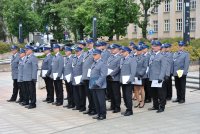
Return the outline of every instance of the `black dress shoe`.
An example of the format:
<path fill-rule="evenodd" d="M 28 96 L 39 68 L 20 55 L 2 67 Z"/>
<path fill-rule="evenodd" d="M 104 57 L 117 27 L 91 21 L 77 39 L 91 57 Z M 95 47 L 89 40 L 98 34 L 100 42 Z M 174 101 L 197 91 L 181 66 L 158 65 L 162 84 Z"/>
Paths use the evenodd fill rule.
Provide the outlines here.
<path fill-rule="evenodd" d="M 164 109 L 158 109 L 157 112 L 158 113 L 164 112 Z"/>
<path fill-rule="evenodd" d="M 79 108 L 76 108 L 76 107 L 71 110 L 79 110 Z"/>
<path fill-rule="evenodd" d="M 20 103 L 24 101 L 21 100 L 17 100 L 19 101 L 16 101 L 16 103 Z"/>
<path fill-rule="evenodd" d="M 55 101 L 47 101 L 47 103 L 53 103 Z"/>
<path fill-rule="evenodd" d="M 96 119 L 98 120 L 102 120 L 106 119 L 106 116 L 100 116 Z"/>
<path fill-rule="evenodd" d="M 68 103 L 67 105 L 63 106 L 64 108 L 68 108 L 69 107 Z"/>
<path fill-rule="evenodd" d="M 117 109 L 113 110 L 113 113 L 117 113 L 121 111 L 120 109 Z"/>
<path fill-rule="evenodd" d="M 86 108 L 82 108 L 78 111 L 81 112 L 86 111 Z"/>
<path fill-rule="evenodd" d="M 99 118 L 98 114 L 97 116 L 91 117 L 94 119 L 98 119 Z"/>
<path fill-rule="evenodd" d="M 9 100 L 6 101 L 8 102 L 15 102 L 15 100 L 11 99 Z"/>
<path fill-rule="evenodd" d="M 151 103 L 151 100 L 145 100 L 145 103 Z"/>
<path fill-rule="evenodd" d="M 84 112 L 82 113 L 84 114 L 90 114 L 92 112 L 89 110 Z"/>
<path fill-rule="evenodd" d="M 48 102 L 48 100 L 43 100 L 43 102 Z"/>
<path fill-rule="evenodd" d="M 181 100 L 177 103 L 181 104 L 185 103 L 185 100 Z"/>
<path fill-rule="evenodd" d="M 158 108 L 152 107 L 153 108 L 148 108 L 149 111 L 156 110 L 158 110 Z"/>
<path fill-rule="evenodd" d="M 113 108 L 108 108 L 107 111 L 113 111 L 115 109 Z"/>
<path fill-rule="evenodd" d="M 70 105 L 66 108 L 70 109 L 75 107 L 76 106 Z"/>
<path fill-rule="evenodd" d="M 36 108 L 36 105 L 29 105 L 27 106 L 24 107 L 30 109 Z"/>
<path fill-rule="evenodd" d="M 128 116 L 133 115 L 133 112 L 131 111 L 126 111 L 124 114 L 124 116 Z"/>
<path fill-rule="evenodd" d="M 97 113 L 98 112 L 92 111 L 87 115 L 93 116 L 91 115 L 96 115 Z"/>
<path fill-rule="evenodd" d="M 28 103 L 23 102 L 21 103 L 20 104 L 20 105 L 25 106 L 30 104 Z"/>
<path fill-rule="evenodd" d="M 57 103 L 56 106 L 62 106 L 64 104 L 60 103 Z"/>
<path fill-rule="evenodd" d="M 171 102 L 175 103 L 180 102 L 178 101 L 180 100 L 176 99 Z"/>
<path fill-rule="evenodd" d="M 53 102 L 52 105 L 55 105 L 59 102 Z"/>

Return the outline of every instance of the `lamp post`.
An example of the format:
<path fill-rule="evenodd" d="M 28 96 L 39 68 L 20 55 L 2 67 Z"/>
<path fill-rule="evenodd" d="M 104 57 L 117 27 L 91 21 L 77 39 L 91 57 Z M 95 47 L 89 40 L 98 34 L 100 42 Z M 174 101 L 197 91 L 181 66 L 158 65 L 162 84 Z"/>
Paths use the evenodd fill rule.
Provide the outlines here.
<path fill-rule="evenodd" d="M 97 39 L 97 27 L 96 29 L 97 25 L 97 18 L 95 17 L 93 17 L 93 38 L 95 42 Z"/>
<path fill-rule="evenodd" d="M 19 43 L 23 43 L 22 32 L 22 23 L 23 22 L 19 21 Z"/>
<path fill-rule="evenodd" d="M 183 39 L 185 43 L 189 44 L 190 42 L 190 0 L 184 0 L 184 2 L 183 6 L 184 4 L 183 9 Z"/>

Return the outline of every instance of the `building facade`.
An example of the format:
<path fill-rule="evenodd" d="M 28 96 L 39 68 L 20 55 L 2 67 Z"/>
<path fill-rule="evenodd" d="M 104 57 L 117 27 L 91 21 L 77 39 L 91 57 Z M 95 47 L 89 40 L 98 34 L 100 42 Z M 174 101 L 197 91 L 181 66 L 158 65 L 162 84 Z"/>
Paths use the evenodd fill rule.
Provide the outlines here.
<path fill-rule="evenodd" d="M 152 10 L 149 19 L 149 24 L 147 30 L 149 31 L 153 31 L 153 34 L 148 33 L 147 37 L 150 39 L 163 38 L 168 38 L 183 37 L 183 16 L 184 0 L 166 0 L 163 2 L 157 7 Z M 200 0 L 190 0 L 190 37 L 193 38 L 200 38 Z M 134 24 L 130 24 L 127 29 L 127 34 L 125 38 L 131 39 L 134 38 L 142 38 L 142 30 L 138 26 Z M 140 1 L 141 0 L 135 0 L 139 5 Z"/>

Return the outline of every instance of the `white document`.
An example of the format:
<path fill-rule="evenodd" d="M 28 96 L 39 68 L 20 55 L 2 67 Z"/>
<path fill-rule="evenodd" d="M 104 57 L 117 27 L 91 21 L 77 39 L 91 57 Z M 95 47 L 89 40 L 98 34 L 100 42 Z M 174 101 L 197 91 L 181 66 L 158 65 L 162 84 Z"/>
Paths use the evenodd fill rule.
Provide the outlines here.
<path fill-rule="evenodd" d="M 66 75 L 65 77 L 68 83 L 69 81 L 70 83 L 71 75 L 71 74 Z"/>
<path fill-rule="evenodd" d="M 135 80 L 133 84 L 138 85 L 142 85 L 142 79 L 138 80 L 138 77 L 135 77 Z"/>
<path fill-rule="evenodd" d="M 48 71 L 49 70 L 42 70 L 42 77 L 46 77 L 46 75 Z"/>
<path fill-rule="evenodd" d="M 162 87 L 162 83 L 164 82 L 158 83 L 158 80 L 153 80 L 151 86 L 152 87 Z"/>
<path fill-rule="evenodd" d="M 80 76 L 78 76 L 74 77 L 75 81 L 76 84 L 80 84 L 82 76 L 81 74 Z"/>
<path fill-rule="evenodd" d="M 91 69 L 88 69 L 87 76 L 88 77 L 90 77 L 91 73 Z"/>
<path fill-rule="evenodd" d="M 122 84 L 127 84 L 128 80 L 129 80 L 130 76 L 122 76 Z"/>
<path fill-rule="evenodd" d="M 113 70 L 108 68 L 108 72 L 107 75 L 110 75 L 113 71 Z"/>
<path fill-rule="evenodd" d="M 53 73 L 53 78 L 55 81 L 58 75 L 58 73 Z"/>
<path fill-rule="evenodd" d="M 53 73 L 53 78 L 55 81 L 58 75 L 58 73 Z M 63 79 L 63 75 L 59 78 L 62 79 Z"/>

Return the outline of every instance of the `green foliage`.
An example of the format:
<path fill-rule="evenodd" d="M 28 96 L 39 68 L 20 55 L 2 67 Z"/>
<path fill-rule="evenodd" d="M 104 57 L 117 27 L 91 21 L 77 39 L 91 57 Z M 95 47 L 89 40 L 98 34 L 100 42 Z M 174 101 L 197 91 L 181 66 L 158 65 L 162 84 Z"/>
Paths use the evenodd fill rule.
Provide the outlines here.
<path fill-rule="evenodd" d="M 23 34 L 23 38 L 25 38 L 27 37 L 29 32 L 33 32 L 39 30 L 40 30 L 42 19 L 37 13 L 33 11 L 32 6 L 32 1 L 26 0 L 11 0 L 13 1 L 4 0 L 3 3 L 3 16 L 6 22 L 6 24 L 10 33 L 15 36 L 17 37 L 19 36 L 18 29 L 20 20 L 22 22 Z"/>
<path fill-rule="evenodd" d="M 0 54 L 2 54 L 10 51 L 10 45 L 2 42 L 0 42 Z"/>

